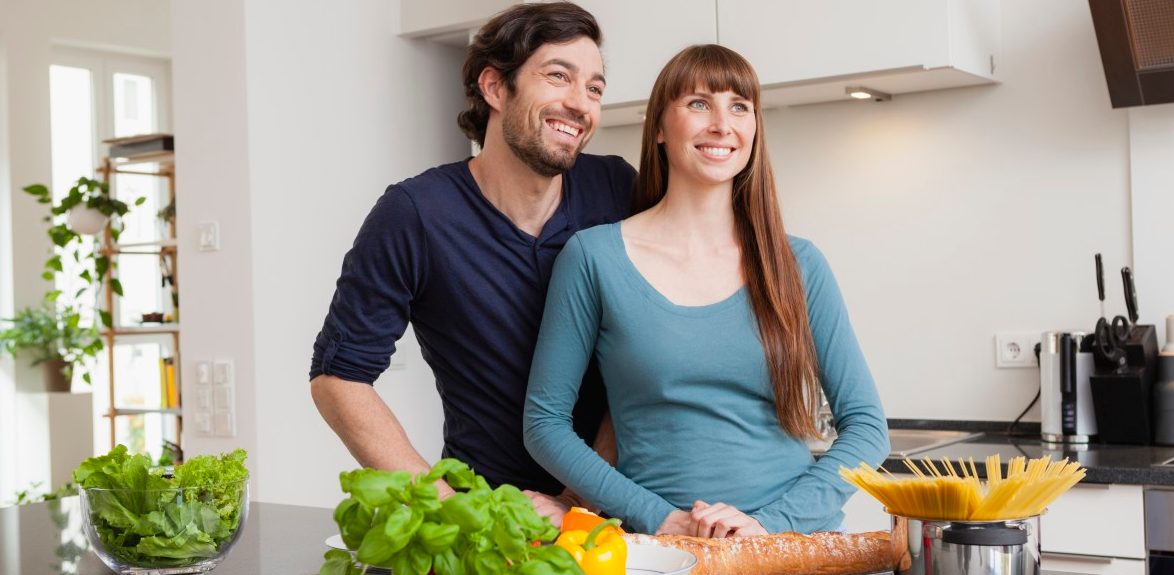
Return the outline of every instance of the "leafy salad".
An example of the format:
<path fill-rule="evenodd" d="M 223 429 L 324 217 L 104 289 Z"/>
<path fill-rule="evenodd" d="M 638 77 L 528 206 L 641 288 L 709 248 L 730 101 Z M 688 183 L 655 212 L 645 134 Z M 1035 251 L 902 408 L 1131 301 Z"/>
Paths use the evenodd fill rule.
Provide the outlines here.
<path fill-rule="evenodd" d="M 105 550 L 124 563 L 146 567 L 183 566 L 216 556 L 223 545 L 232 540 L 244 516 L 245 488 L 248 472 L 244 464 L 247 454 L 242 448 L 219 456 L 197 456 L 178 466 L 169 476 L 163 468 L 154 468 L 147 455 L 128 455 L 126 446 L 118 445 L 108 454 L 87 459 L 73 473 L 74 480 L 85 494 L 89 508 L 89 519 Z"/>
<path fill-rule="evenodd" d="M 350 496 L 337 506 L 333 516 L 345 545 L 356 553 L 354 558 L 344 550 L 327 551 L 320 575 L 351 575 L 366 570 L 354 565 L 354 560 L 369 566 L 390 567 L 394 575 L 487 575 L 506 574 L 533 575 L 583 575 L 574 558 L 561 547 L 540 544 L 557 538 L 559 530 L 536 512 L 529 498 L 516 487 L 504 484 L 492 490 L 484 478 L 475 474 L 466 464 L 454 459 L 442 459 L 427 473 L 394 472 L 371 469 L 358 469 L 340 474 L 341 488 Z M 457 493 L 441 501 L 435 482 L 444 479 Z"/>

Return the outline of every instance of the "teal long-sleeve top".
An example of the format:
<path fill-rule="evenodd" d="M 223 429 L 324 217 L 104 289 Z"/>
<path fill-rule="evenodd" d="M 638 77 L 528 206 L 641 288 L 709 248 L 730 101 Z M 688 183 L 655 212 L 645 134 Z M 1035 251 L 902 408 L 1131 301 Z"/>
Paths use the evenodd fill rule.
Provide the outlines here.
<path fill-rule="evenodd" d="M 875 386 L 852 329 L 837 284 L 824 257 L 808 240 L 788 238 L 801 268 L 808 312 L 821 372 L 821 384 L 832 410 L 839 438 L 816 463 L 803 441 L 784 432 L 776 419 L 772 386 L 749 298 L 744 287 L 723 301 L 703 306 L 675 306 L 644 279 L 627 255 L 618 224 L 607 224 L 576 233 L 556 260 L 530 376 L 524 415 L 524 440 L 533 457 L 559 480 L 635 531 L 652 533 L 674 509 L 690 509 L 694 500 L 728 503 L 756 518 L 769 532 L 831 530 L 843 521 L 842 506 L 856 489 L 838 477 L 839 466 L 880 465 L 889 449 L 886 422 Z M 573 432 L 571 417 L 583 375 L 593 357 L 599 361 L 615 430 L 618 461 L 614 469 Z"/>

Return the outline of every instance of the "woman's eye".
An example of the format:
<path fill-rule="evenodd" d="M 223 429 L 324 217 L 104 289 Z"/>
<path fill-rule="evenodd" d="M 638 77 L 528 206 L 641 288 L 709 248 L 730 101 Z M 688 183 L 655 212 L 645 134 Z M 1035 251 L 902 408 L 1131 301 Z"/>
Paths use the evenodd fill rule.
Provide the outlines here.
<path fill-rule="evenodd" d="M 737 103 L 732 106 L 732 110 L 737 113 L 747 113 L 751 111 L 748 105 L 743 103 Z"/>
<path fill-rule="evenodd" d="M 699 100 L 693 100 L 688 103 L 687 106 L 692 109 L 699 110 L 703 110 L 707 108 L 706 101 L 698 99 Z"/>

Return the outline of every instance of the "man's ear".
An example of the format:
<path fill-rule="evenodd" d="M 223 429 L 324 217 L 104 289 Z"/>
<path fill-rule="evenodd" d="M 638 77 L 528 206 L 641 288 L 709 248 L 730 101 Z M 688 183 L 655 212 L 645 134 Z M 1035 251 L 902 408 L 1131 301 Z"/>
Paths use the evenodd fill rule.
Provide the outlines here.
<path fill-rule="evenodd" d="M 481 71 L 478 80 L 478 85 L 484 99 L 491 108 L 497 111 L 501 111 L 505 95 L 508 90 L 501 72 L 495 68 L 488 66 Z"/>

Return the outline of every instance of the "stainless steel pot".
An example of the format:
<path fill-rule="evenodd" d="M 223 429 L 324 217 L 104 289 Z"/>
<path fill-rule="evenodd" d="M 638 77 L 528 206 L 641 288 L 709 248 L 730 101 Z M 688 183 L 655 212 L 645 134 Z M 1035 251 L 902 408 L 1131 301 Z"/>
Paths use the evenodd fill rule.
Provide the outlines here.
<path fill-rule="evenodd" d="M 1039 575 L 1040 568 L 1039 517 L 994 521 L 946 521 L 909 518 L 893 515 L 892 520 L 892 542 L 897 560 L 896 573 L 900 575 Z"/>

